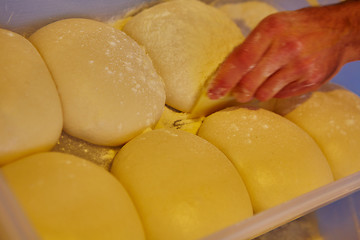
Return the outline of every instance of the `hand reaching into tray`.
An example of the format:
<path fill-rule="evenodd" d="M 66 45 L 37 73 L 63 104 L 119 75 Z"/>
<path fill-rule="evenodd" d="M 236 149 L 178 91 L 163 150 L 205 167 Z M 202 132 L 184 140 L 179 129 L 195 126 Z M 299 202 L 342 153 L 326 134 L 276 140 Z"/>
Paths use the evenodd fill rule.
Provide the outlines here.
<path fill-rule="evenodd" d="M 246 102 L 255 97 L 263 102 L 273 97 L 281 98 L 298 95 L 315 90 L 331 79 L 345 63 L 360 59 L 360 1 L 348 1 L 339 4 L 320 7 L 311 7 L 293 11 L 282 12 L 271 15 L 264 19 L 250 34 L 244 42 L 233 51 L 219 68 L 208 90 L 208 96 L 212 99 L 218 99 L 231 92 L 239 102 Z"/>

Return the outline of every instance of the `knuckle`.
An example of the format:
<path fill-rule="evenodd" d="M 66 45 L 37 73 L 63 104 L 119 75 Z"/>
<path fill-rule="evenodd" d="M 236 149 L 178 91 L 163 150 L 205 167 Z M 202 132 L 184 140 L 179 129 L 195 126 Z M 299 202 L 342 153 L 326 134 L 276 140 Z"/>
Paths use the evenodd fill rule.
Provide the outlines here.
<path fill-rule="evenodd" d="M 310 67 L 310 63 L 306 61 L 302 60 L 303 61 L 300 61 L 295 65 L 297 70 L 296 72 L 299 74 L 301 74 L 301 72 L 304 76 L 308 71 L 308 70 Z"/>
<path fill-rule="evenodd" d="M 257 84 L 255 82 L 253 78 L 248 75 L 247 75 L 238 83 L 236 88 L 242 92 L 245 93 L 252 94 L 255 90 L 257 88 Z"/>
<path fill-rule="evenodd" d="M 313 60 L 308 58 L 303 58 L 305 59 L 300 59 L 296 61 L 292 64 L 292 68 L 294 69 L 294 73 L 303 76 L 309 76 L 313 73 L 315 68 Z"/>
<path fill-rule="evenodd" d="M 281 43 L 281 47 L 282 51 L 297 54 L 303 49 L 303 44 L 300 40 L 296 39 L 290 39 Z"/>
<path fill-rule="evenodd" d="M 280 30 L 284 28 L 286 24 L 286 14 L 285 12 L 281 12 L 279 13 L 275 13 L 265 17 L 261 23 L 264 27 L 268 28 L 268 30 Z"/>

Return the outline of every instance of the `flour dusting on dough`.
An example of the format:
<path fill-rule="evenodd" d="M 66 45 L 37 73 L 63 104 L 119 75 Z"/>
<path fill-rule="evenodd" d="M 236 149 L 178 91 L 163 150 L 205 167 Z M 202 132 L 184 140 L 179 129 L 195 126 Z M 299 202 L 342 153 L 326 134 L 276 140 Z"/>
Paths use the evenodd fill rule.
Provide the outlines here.
<path fill-rule="evenodd" d="M 264 2 L 256 1 L 251 1 L 247 2 L 227 4 L 224 4 L 218 8 L 232 19 L 239 24 L 239 21 L 244 23 L 249 29 L 254 29 L 261 20 L 267 16 L 274 13 L 278 12 L 278 10 L 272 6 Z"/>

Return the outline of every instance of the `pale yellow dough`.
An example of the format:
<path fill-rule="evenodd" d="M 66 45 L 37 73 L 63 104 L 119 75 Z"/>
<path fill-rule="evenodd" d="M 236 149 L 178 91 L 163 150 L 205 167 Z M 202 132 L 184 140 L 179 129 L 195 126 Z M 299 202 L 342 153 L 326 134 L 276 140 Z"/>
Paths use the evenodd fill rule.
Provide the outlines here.
<path fill-rule="evenodd" d="M 277 104 L 276 111 L 284 115 L 288 119 L 292 121 L 310 134 L 315 140 L 321 148 L 327 158 L 336 179 L 342 178 L 360 170 L 360 98 L 355 94 L 345 89 L 329 85 L 322 87 L 327 88 L 331 87 L 333 89 L 325 89 L 314 92 L 306 96 L 296 97 L 291 99 L 279 100 Z"/>
<path fill-rule="evenodd" d="M 244 22 L 246 26 L 252 30 L 266 17 L 279 11 L 269 4 L 265 2 L 257 1 L 246 1 L 248 2 L 231 3 L 220 6 L 219 9 L 232 19 L 235 21 L 239 20 Z"/>
<path fill-rule="evenodd" d="M 198 135 L 212 143 L 225 153 L 228 158 L 233 162 L 242 177 L 249 192 L 255 212 L 260 212 L 289 200 L 333 181 L 333 177 L 329 166 L 322 152 L 313 139 L 304 131 L 289 120 L 269 111 L 261 109 L 235 108 L 220 111 L 213 114 L 206 118 L 199 130 Z"/>
<path fill-rule="evenodd" d="M 252 216 L 252 208 L 247 191 L 241 178 L 232 164 L 215 146 L 195 135 L 181 130 L 171 129 L 161 129 L 148 132 L 133 139 L 122 148 L 114 160 L 111 171 L 125 186 L 133 200 L 143 221 L 148 240 L 176 240 L 181 239 L 188 240 L 201 238 L 248 217 Z"/>
<path fill-rule="evenodd" d="M 218 66 L 233 49 L 236 45 L 240 44 L 243 38 L 239 28 L 224 13 L 213 7 L 199 1 L 193 0 L 175 0 L 161 3 L 143 11 L 133 17 L 127 22 L 123 28 L 124 31 L 146 49 L 153 61 L 155 67 L 163 79 L 165 83 L 167 98 L 166 103 L 175 109 L 186 112 L 190 112 L 204 89 L 205 82 L 217 68 Z"/>
<path fill-rule="evenodd" d="M 0 29 L 0 166 L 19 158 L 37 152 L 50 150 L 56 143 L 60 135 L 62 128 L 62 114 L 60 100 L 53 80 L 44 62 L 39 54 L 30 42 L 21 36 L 8 30 Z"/>
<path fill-rule="evenodd" d="M 144 239 L 144 232 L 137 212 L 127 193 L 118 180 L 105 170 L 86 160 L 67 154 L 50 152 L 37 154 L 19 160 L 5 166 L 1 170 L 5 178 L 18 200 L 21 206 L 42 239 L 47 240 L 81 239 L 94 240 L 102 239 L 107 240 L 131 239 L 138 240 Z"/>
<path fill-rule="evenodd" d="M 95 144 L 113 146 L 122 144 L 142 132 L 146 128 L 154 125 L 160 117 L 165 103 L 165 92 L 162 80 L 155 70 L 150 59 L 138 44 L 124 33 L 104 23 L 86 19 L 64 19 L 48 25 L 40 29 L 29 38 L 39 50 L 47 63 L 57 85 L 64 110 L 64 129 L 69 134 Z"/>

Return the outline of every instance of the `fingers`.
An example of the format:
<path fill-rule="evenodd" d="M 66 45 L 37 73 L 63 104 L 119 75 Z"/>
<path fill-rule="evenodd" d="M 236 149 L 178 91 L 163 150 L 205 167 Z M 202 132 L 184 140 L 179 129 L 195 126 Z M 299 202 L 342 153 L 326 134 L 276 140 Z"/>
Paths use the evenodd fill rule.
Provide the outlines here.
<path fill-rule="evenodd" d="M 219 68 L 208 90 L 208 96 L 212 99 L 217 99 L 231 92 L 239 102 L 247 102 L 255 97 L 261 101 L 265 101 L 275 97 L 286 97 L 301 94 L 318 88 L 325 78 L 316 76 L 323 74 L 315 72 L 330 72 L 328 64 L 323 67 L 321 61 L 315 61 L 323 58 L 324 53 L 317 46 L 314 46 L 312 39 L 318 37 L 317 31 L 308 32 L 307 28 L 294 27 L 293 11 L 288 13 L 276 14 L 269 16 L 259 24 L 244 42 L 233 51 Z"/>
<path fill-rule="evenodd" d="M 274 97 L 279 98 L 284 98 L 296 96 L 300 95 L 313 91 L 317 90 L 321 85 L 321 83 L 312 82 L 296 81 L 286 86 L 280 91 L 274 95 Z"/>
<path fill-rule="evenodd" d="M 244 42 L 233 51 L 219 68 L 214 78 L 210 84 L 208 91 L 208 95 L 210 99 L 217 99 L 224 96 L 231 91 L 233 87 L 237 84 L 240 79 L 254 67 L 268 49 L 271 43 L 271 38 L 267 36 L 266 32 L 262 30 L 251 33 L 249 36 Z"/>
<path fill-rule="evenodd" d="M 269 99 L 285 86 L 291 82 L 295 81 L 298 77 L 293 73 L 297 71 L 297 68 L 290 64 L 293 57 L 297 55 L 301 48 L 301 44 L 297 41 L 291 40 L 279 43 L 274 43 L 259 63 L 241 79 L 233 90 L 233 94 L 238 102 L 249 102 L 254 96 L 260 100 L 264 101 Z"/>
<path fill-rule="evenodd" d="M 240 102 L 247 102 L 251 100 L 254 96 L 257 90 L 262 84 L 268 78 L 282 67 L 282 64 L 277 62 L 267 63 L 270 61 L 265 59 L 259 63 L 256 67 L 245 75 L 238 83 L 234 88 L 232 92 L 233 96 Z"/>
<path fill-rule="evenodd" d="M 255 96 L 258 100 L 262 101 L 266 101 L 274 97 L 285 88 L 289 85 L 290 85 L 294 83 L 299 83 L 301 86 L 301 80 L 299 79 L 300 75 L 291 67 L 287 67 L 282 69 L 275 73 L 256 90 Z"/>
<path fill-rule="evenodd" d="M 294 75 L 298 76 L 298 80 L 292 82 L 288 84 L 273 96 L 279 98 L 283 98 L 301 95 L 319 89 L 324 83 L 328 81 L 336 74 L 339 69 L 340 64 L 336 61 L 335 63 L 328 63 L 324 65 L 316 65 L 316 67 L 312 66 L 312 64 L 303 64 L 303 67 L 298 68 L 298 72 Z M 301 65 L 300 63 L 296 65 Z"/>

